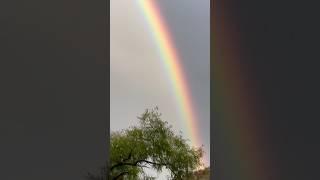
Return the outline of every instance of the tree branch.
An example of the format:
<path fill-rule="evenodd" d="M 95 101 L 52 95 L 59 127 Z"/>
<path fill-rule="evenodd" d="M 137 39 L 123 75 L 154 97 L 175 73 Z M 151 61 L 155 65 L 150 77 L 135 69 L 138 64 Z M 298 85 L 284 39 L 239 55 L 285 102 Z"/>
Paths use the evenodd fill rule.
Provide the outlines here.
<path fill-rule="evenodd" d="M 126 175 L 124 174 L 129 174 L 129 172 L 125 171 L 127 172 L 123 172 L 118 175 L 117 176 L 112 179 L 115 180 L 116 180 L 122 176 Z"/>
<path fill-rule="evenodd" d="M 121 161 L 123 162 L 127 161 L 131 158 L 133 150 L 132 148 L 127 158 Z"/>
<path fill-rule="evenodd" d="M 114 165 L 110 168 L 110 170 L 111 172 L 114 168 L 124 165 L 125 162 L 131 159 L 133 150 L 132 148 L 127 158 L 122 160 L 122 161 Z"/>
<path fill-rule="evenodd" d="M 166 166 L 169 164 L 163 163 L 156 163 L 151 161 L 145 160 L 139 160 L 134 163 L 137 164 L 138 164 L 142 162 L 154 165 Z"/>
<path fill-rule="evenodd" d="M 114 168 L 122 166 L 134 166 L 141 167 L 145 167 L 147 166 L 138 165 L 141 163 L 145 163 L 154 165 L 165 166 L 169 165 L 170 164 L 162 163 L 158 163 L 146 160 L 138 160 L 133 163 L 125 162 L 121 162 L 112 166 L 110 169 L 112 171 Z"/>

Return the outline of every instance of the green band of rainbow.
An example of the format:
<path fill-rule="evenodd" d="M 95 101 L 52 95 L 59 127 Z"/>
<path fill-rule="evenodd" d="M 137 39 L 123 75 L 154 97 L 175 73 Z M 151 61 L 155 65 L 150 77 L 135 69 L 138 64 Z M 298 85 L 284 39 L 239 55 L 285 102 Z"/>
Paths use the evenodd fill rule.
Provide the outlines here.
<path fill-rule="evenodd" d="M 227 179 L 248 180 L 264 180 L 271 179 L 274 169 L 271 167 L 272 159 L 268 156 L 270 153 L 264 143 L 268 142 L 265 131 L 266 114 L 263 110 L 262 106 L 259 102 L 259 98 L 256 84 L 251 73 L 252 69 L 245 59 L 244 52 L 240 45 L 241 35 L 234 21 L 228 13 L 222 0 L 220 3 L 216 3 L 214 9 L 211 13 L 211 31 L 214 35 L 211 50 L 213 56 L 212 61 L 213 89 L 214 128 L 216 136 L 214 141 L 218 142 L 215 148 L 215 152 L 214 156 L 221 168 L 227 170 L 221 173 L 223 177 Z"/>
<path fill-rule="evenodd" d="M 192 143 L 192 145 L 197 146 L 201 145 L 201 140 L 198 132 L 198 128 L 195 110 L 194 106 L 193 108 L 192 98 L 187 82 L 181 61 L 181 60 L 175 47 L 173 39 L 172 39 L 167 26 L 161 14 L 158 6 L 155 0 L 138 0 L 139 6 L 140 6 L 149 25 L 156 43 L 160 51 L 162 61 L 170 78 L 179 107 L 181 115 L 185 121 L 189 137 Z"/>

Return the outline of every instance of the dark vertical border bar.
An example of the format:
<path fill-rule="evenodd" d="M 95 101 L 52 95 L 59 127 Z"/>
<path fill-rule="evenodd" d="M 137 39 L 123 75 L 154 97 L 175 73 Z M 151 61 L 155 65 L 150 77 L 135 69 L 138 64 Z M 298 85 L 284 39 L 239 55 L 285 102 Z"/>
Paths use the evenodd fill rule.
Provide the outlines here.
<path fill-rule="evenodd" d="M 103 166 L 105 162 L 109 157 L 107 151 L 109 144 L 109 94 L 110 89 L 109 34 L 109 8 L 110 0 L 91 1 L 85 0 L 62 0 L 46 1 L 38 0 L 22 1 L 1 0 L 0 5 L 0 22 L 1 26 L 0 41 L 0 130 L 0 166 L 1 170 L 0 179 L 13 180 L 17 179 L 50 180 L 81 179 L 85 173 Z"/>
<path fill-rule="evenodd" d="M 105 93 L 109 93 L 107 95 L 107 99 L 108 107 L 106 112 L 107 112 L 107 123 L 106 132 L 107 154 L 106 158 L 107 156 L 106 164 L 107 174 L 109 177 L 109 161 L 110 157 L 109 155 L 110 137 L 110 10 L 110 0 L 106 0 L 106 13 L 107 19 L 106 17 L 107 31 L 106 39 L 107 47 L 106 51 L 107 53 L 107 75 L 108 75 L 107 80 L 107 90 L 109 90 Z"/>
<path fill-rule="evenodd" d="M 214 110 L 213 103 L 214 100 L 213 95 L 213 85 L 214 87 L 213 78 L 213 62 L 214 54 L 213 56 L 214 48 L 214 32 L 213 34 L 214 26 L 214 6 L 215 0 L 210 0 L 210 155 L 211 153 L 210 162 L 210 179 L 215 179 L 215 169 L 216 169 L 214 144 L 214 119 L 213 108 Z"/>

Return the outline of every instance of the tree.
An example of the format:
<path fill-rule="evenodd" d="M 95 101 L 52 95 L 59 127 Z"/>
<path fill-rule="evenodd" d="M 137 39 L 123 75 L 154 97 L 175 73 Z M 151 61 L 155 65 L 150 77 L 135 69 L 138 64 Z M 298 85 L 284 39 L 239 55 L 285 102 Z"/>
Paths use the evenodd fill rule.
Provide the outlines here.
<path fill-rule="evenodd" d="M 210 167 L 206 167 L 208 168 L 201 169 L 197 171 L 194 172 L 192 178 L 190 179 L 195 180 L 209 180 L 210 178 Z"/>
<path fill-rule="evenodd" d="M 157 172 L 161 172 L 163 168 L 167 168 L 170 172 L 170 179 L 187 179 L 193 176 L 194 171 L 198 169 L 201 165 L 201 158 L 203 154 L 203 150 L 202 147 L 197 148 L 191 147 L 181 135 L 175 135 L 172 129 L 172 126 L 168 125 L 168 122 L 162 120 L 161 115 L 158 111 L 158 107 L 150 110 L 146 110 L 139 118 L 139 126 L 135 126 L 119 132 L 112 132 L 110 142 L 110 164 L 107 169 L 110 179 L 152 179 L 152 177 L 147 177 L 142 169 L 149 168 L 156 170 Z"/>

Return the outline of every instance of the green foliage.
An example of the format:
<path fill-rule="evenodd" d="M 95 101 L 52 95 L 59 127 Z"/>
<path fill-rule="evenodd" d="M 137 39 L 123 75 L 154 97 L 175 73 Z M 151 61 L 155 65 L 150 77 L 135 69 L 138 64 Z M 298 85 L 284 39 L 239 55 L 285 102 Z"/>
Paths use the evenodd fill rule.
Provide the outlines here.
<path fill-rule="evenodd" d="M 194 172 L 192 178 L 191 176 L 190 180 L 209 180 L 210 178 L 210 169 L 208 166 L 207 168 L 201 169 L 199 170 Z"/>
<path fill-rule="evenodd" d="M 109 170 L 111 179 L 137 179 L 141 179 L 141 175 L 143 175 L 143 168 L 151 168 L 159 172 L 165 167 L 170 170 L 172 179 L 185 179 L 192 176 L 194 171 L 201 165 L 200 160 L 203 154 L 202 147 L 198 148 L 191 147 L 181 135 L 175 135 L 170 125 L 165 121 L 161 120 L 161 114 L 159 113 L 157 108 L 146 111 L 139 117 L 139 125 L 119 132 L 112 132 L 110 142 L 110 153 L 111 157 Z M 144 179 L 152 179 L 147 177 Z"/>

